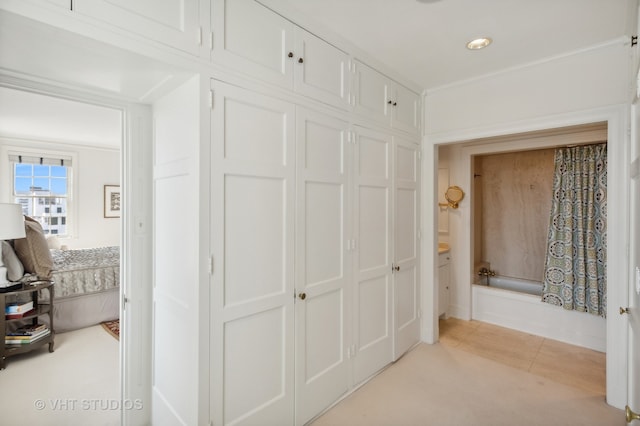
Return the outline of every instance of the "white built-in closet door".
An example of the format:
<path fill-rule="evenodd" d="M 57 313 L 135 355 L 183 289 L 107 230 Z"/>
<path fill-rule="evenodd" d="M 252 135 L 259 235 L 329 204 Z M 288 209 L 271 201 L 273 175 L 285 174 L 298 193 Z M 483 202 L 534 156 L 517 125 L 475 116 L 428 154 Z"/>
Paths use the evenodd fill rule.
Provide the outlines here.
<path fill-rule="evenodd" d="M 387 77 L 370 67 L 360 62 L 355 61 L 355 91 L 356 95 L 354 111 L 384 123 L 389 123 L 392 105 L 388 102 L 392 101 L 392 83 Z"/>
<path fill-rule="evenodd" d="M 419 296 L 419 216 L 419 192 L 420 172 L 418 150 L 418 145 L 395 138 L 394 143 L 394 254 L 394 264 L 396 268 L 393 275 L 394 311 L 394 360 L 397 359 L 419 340 L 420 331 Z"/>
<path fill-rule="evenodd" d="M 230 67 L 289 88 L 293 85 L 294 48 L 293 39 L 293 23 L 253 0 L 217 0 L 212 2 L 212 18 L 214 34 L 214 40 L 213 59 Z"/>
<path fill-rule="evenodd" d="M 294 88 L 298 93 L 309 96 L 324 102 L 345 108 L 349 107 L 349 83 L 350 79 L 349 68 L 349 55 L 318 37 L 296 26 L 293 31 L 295 36 L 294 67 Z"/>
<path fill-rule="evenodd" d="M 213 82 L 214 95 L 211 126 L 212 136 L 212 196 L 211 200 L 212 221 L 213 273 L 211 297 L 212 313 L 211 377 L 212 417 L 215 424 L 239 424 L 286 425 L 294 422 L 294 259 L 293 255 L 294 239 L 294 107 L 290 104 L 218 82 Z"/>
<path fill-rule="evenodd" d="M 354 302 L 354 326 L 355 348 L 354 379 L 356 383 L 361 382 L 392 361 L 392 331 L 391 276 L 392 210 L 391 196 L 392 190 L 391 167 L 391 136 L 363 128 L 357 128 L 354 169 L 355 191 L 354 197 L 356 248 Z"/>
<path fill-rule="evenodd" d="M 349 268 L 346 261 L 347 247 L 347 173 L 345 169 L 347 151 L 348 123 L 319 113 L 303 109 L 297 109 L 297 170 L 296 289 L 296 424 L 304 424 L 349 390 L 349 379 L 346 326 L 347 315 Z"/>
<path fill-rule="evenodd" d="M 138 34 L 155 41 L 197 55 L 200 46 L 199 35 L 199 19 L 200 13 L 198 0 L 139 0 L 135 1 L 125 0 L 73 0 L 72 5 L 73 11 L 96 19 Z"/>

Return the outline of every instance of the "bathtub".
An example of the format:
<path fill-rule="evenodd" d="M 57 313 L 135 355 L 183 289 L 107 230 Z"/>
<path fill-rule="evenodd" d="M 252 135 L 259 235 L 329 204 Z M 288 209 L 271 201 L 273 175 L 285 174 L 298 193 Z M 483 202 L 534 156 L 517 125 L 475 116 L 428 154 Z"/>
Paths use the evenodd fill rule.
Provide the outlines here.
<path fill-rule="evenodd" d="M 606 319 L 588 313 L 566 310 L 560 307 L 541 302 L 542 283 L 514 278 L 496 276 L 489 279 L 489 287 L 483 283 L 472 283 L 472 319 L 490 323 L 504 327 L 604 352 L 606 348 Z"/>
<path fill-rule="evenodd" d="M 497 276 L 485 277 L 482 280 L 482 284 L 487 285 L 486 283 L 488 280 L 488 286 L 494 288 L 519 292 L 541 297 L 543 285 L 539 282 L 516 278 Z"/>

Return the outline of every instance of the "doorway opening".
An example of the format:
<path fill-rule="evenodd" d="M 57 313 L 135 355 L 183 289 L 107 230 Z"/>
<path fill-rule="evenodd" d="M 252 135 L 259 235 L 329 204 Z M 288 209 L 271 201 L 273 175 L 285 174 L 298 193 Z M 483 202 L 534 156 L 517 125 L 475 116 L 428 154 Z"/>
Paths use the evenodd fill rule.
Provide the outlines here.
<path fill-rule="evenodd" d="M 506 333 L 523 333 L 535 339 L 558 341 L 605 353 L 607 346 L 607 323 L 603 318 L 579 312 L 566 311 L 582 317 L 586 322 L 579 321 L 584 331 L 572 329 L 561 330 L 543 321 L 544 315 L 534 314 L 535 318 L 527 318 L 525 309 L 517 307 L 516 302 L 536 307 L 547 306 L 540 301 L 541 297 L 514 291 L 491 288 L 480 284 L 478 273 L 483 265 L 488 270 L 506 271 L 506 275 L 519 278 L 531 278 L 526 275 L 537 274 L 540 282 L 542 278 L 544 260 L 539 252 L 544 252 L 549 210 L 540 211 L 540 197 L 551 197 L 550 189 L 541 188 L 549 178 L 534 175 L 549 167 L 541 164 L 556 147 L 597 143 L 609 140 L 609 130 L 606 121 L 582 125 L 497 137 L 486 138 L 438 146 L 438 201 L 443 198 L 442 189 L 450 185 L 459 185 L 464 189 L 468 204 L 459 210 L 440 208 L 438 222 L 438 241 L 448 244 L 452 250 L 449 280 L 449 301 L 444 318 L 480 321 L 491 327 L 504 328 Z M 527 232 L 538 232 L 539 236 L 536 247 Z M 604 379 L 605 361 L 603 354 L 601 374 Z M 448 326 L 441 322 L 444 337 Z M 548 305 L 562 314 L 564 309 Z M 521 222 L 527 220 L 524 227 Z"/>
<path fill-rule="evenodd" d="M 98 407 L 117 404 L 122 399 L 120 381 L 120 340 L 105 330 L 101 323 L 120 320 L 121 279 L 120 264 L 123 232 L 121 222 L 126 206 L 120 202 L 122 191 L 122 154 L 124 143 L 124 109 L 105 102 L 89 101 L 68 91 L 63 95 L 59 92 L 16 85 L 2 81 L 0 85 L 0 170 L 3 184 L 0 189 L 1 201 L 22 205 L 23 214 L 35 220 L 41 225 L 53 263 L 54 300 L 53 311 L 54 352 L 50 354 L 42 349 L 8 359 L 5 376 L 16 376 L 15 382 L 38 383 L 38 393 L 33 395 L 33 400 L 43 401 L 40 410 L 17 409 L 15 422 L 24 422 L 26 416 L 36 424 L 39 416 L 55 416 L 60 422 L 75 421 L 85 413 L 89 423 L 98 412 L 105 422 L 120 422 L 120 411 Z M 17 392 L 9 386 L 2 395 L 2 403 L 21 408 L 22 400 L 34 391 Z M 42 375 L 43 368 L 51 373 Z M 95 404 L 96 408 L 82 405 Z"/>

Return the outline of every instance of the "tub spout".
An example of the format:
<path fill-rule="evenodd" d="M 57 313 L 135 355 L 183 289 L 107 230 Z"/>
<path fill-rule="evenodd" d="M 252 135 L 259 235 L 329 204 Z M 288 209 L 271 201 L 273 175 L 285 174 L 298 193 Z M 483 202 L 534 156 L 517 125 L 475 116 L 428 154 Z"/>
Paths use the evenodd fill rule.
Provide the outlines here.
<path fill-rule="evenodd" d="M 495 271 L 489 270 L 488 268 L 484 267 L 480 269 L 478 273 L 479 276 L 487 276 L 487 277 L 496 275 Z"/>

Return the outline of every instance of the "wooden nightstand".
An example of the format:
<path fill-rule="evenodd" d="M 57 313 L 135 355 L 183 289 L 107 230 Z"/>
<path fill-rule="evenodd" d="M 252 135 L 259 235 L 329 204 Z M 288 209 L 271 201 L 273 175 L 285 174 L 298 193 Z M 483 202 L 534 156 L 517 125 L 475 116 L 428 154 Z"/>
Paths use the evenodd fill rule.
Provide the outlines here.
<path fill-rule="evenodd" d="M 49 315 L 49 326 L 50 333 L 30 343 L 16 344 L 6 344 L 4 341 L 0 348 L 0 369 L 5 369 L 5 362 L 7 357 L 31 351 L 47 344 L 49 345 L 49 352 L 54 352 L 54 346 L 53 309 L 54 293 L 53 282 L 49 281 L 39 281 L 29 284 L 24 284 L 19 288 L 9 292 L 0 293 L 0 305 L 3 311 L 0 317 L 0 331 L 3 337 L 7 335 L 7 329 L 9 324 L 14 322 L 21 325 L 37 324 L 40 316 Z M 4 310 L 8 303 L 23 296 L 30 293 L 29 298 L 33 303 L 33 309 L 20 318 L 7 319 Z M 38 304 L 38 292 L 45 289 L 49 291 L 49 299 L 48 304 Z"/>

